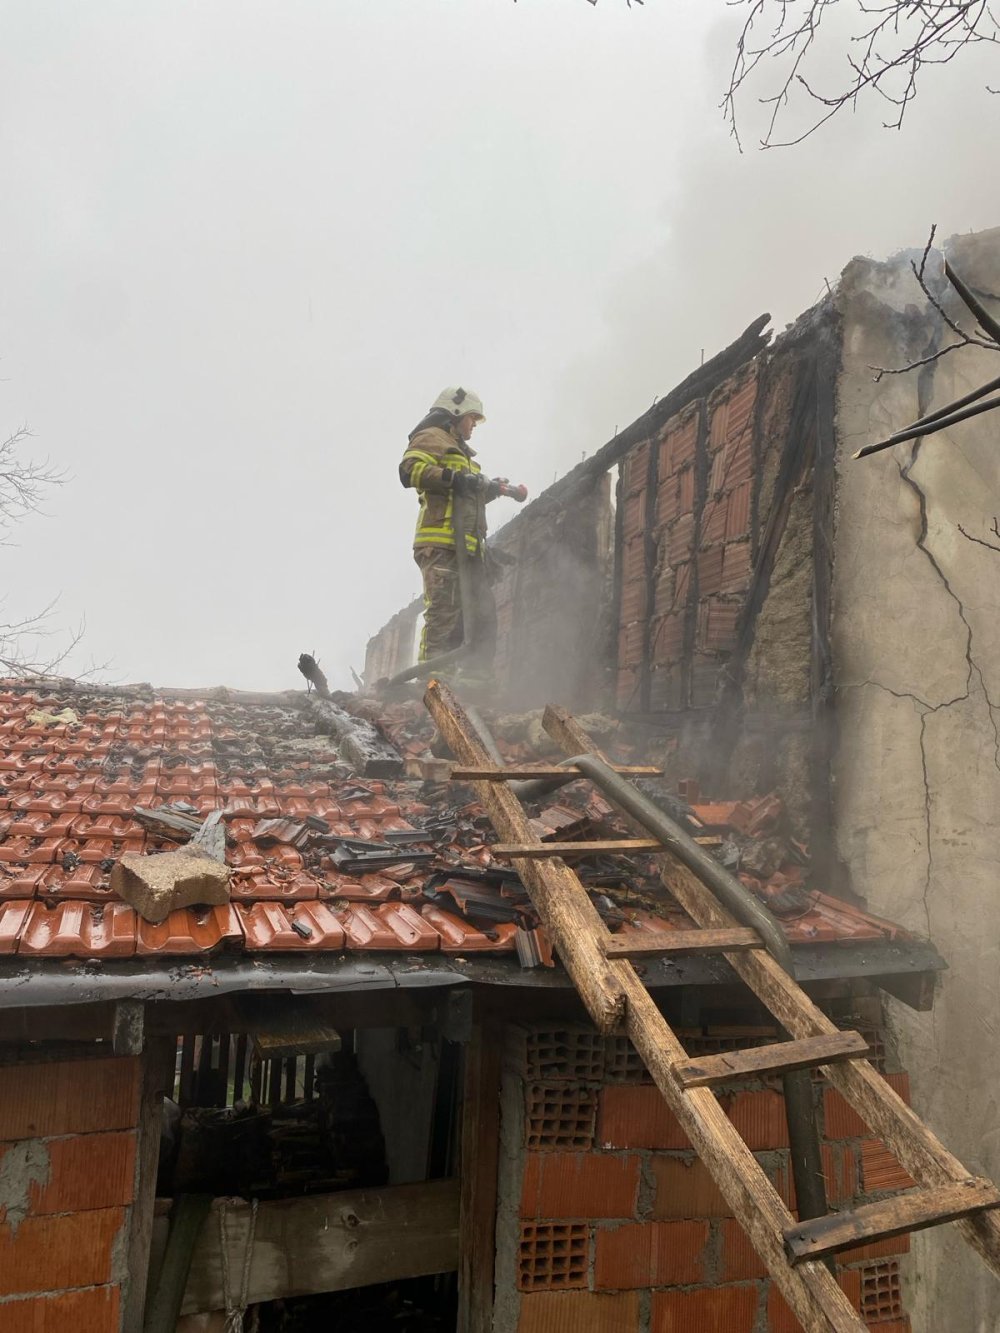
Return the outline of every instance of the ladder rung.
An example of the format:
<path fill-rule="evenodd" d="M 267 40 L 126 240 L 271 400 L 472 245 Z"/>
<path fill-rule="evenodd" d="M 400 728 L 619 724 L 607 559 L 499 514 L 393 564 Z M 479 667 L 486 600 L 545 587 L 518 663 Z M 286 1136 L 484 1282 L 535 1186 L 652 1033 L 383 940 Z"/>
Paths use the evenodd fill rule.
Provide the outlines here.
<path fill-rule="evenodd" d="M 800 1040 L 783 1042 L 693 1059 L 674 1065 L 674 1071 L 683 1087 L 713 1086 L 730 1080 L 811 1067 L 850 1059 L 863 1058 L 869 1050 L 867 1041 L 858 1032 L 846 1031 L 836 1035 L 823 1035 Z"/>
<path fill-rule="evenodd" d="M 762 949 L 764 945 L 756 931 L 748 928 L 731 928 L 733 929 L 681 930 L 652 933 L 645 938 L 638 935 L 614 936 L 603 941 L 604 955 L 610 959 L 645 958 L 666 955 L 701 953 L 719 953 L 732 950 Z"/>
<path fill-rule="evenodd" d="M 785 1248 L 793 1265 L 812 1259 L 819 1259 L 842 1250 L 926 1228 L 1000 1206 L 1000 1190 L 989 1180 L 973 1177 L 955 1183 L 906 1192 L 881 1201 L 861 1206 L 855 1210 L 806 1221 L 787 1229 L 784 1234 Z"/>
<path fill-rule="evenodd" d="M 661 851 L 665 849 L 659 841 L 648 839 L 627 839 L 621 840 L 534 843 L 530 844 L 497 844 L 490 846 L 489 850 L 493 855 L 505 858 L 516 857 L 539 858 L 549 856 L 563 856 L 577 854 L 634 854 Z"/>
<path fill-rule="evenodd" d="M 451 781 L 478 781 L 495 782 L 528 779 L 576 779 L 585 776 L 573 765 L 555 766 L 453 767 L 450 776 Z M 664 775 L 662 770 L 652 766 L 616 766 L 613 771 L 623 775 L 656 777 Z"/>

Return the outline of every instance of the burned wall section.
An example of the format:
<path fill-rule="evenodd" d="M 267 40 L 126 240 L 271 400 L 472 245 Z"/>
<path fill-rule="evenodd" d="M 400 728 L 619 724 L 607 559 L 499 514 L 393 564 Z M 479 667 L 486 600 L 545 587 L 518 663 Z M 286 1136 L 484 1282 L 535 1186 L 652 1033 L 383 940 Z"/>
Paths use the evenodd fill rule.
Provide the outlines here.
<path fill-rule="evenodd" d="M 418 598 L 398 612 L 368 641 L 364 669 L 365 684 L 372 685 L 405 669 L 413 663 L 419 622 L 423 611 L 422 598 Z"/>
<path fill-rule="evenodd" d="M 839 338 L 835 313 L 828 302 L 805 314 L 773 347 L 746 361 L 664 423 L 655 436 L 632 449 L 622 464 L 619 499 L 616 708 L 660 738 L 669 774 L 697 777 L 706 791 L 749 795 L 778 787 L 787 801 L 797 833 L 809 837 L 814 825 L 827 825 L 830 680 L 828 619 L 832 536 L 832 399 Z"/>
<path fill-rule="evenodd" d="M 885 263 L 856 259 L 845 271 L 838 294 L 843 316 L 843 368 L 838 387 L 837 528 L 833 628 L 839 737 L 834 770 L 838 848 L 856 891 L 872 910 L 932 939 L 948 963 L 932 1013 L 917 1013 L 890 1001 L 890 1012 L 920 1114 L 971 1172 L 1000 1179 L 1000 1143 L 996 1131 L 1000 1076 L 994 1033 L 1000 1011 L 1000 902 L 996 885 L 1000 848 L 1000 748 L 1000 565 L 997 413 L 987 413 L 929 437 L 854 462 L 854 450 L 942 407 L 998 375 L 996 354 L 969 346 L 910 372 L 876 377 L 873 366 L 897 371 L 956 341 L 917 286 L 909 261 L 921 259 L 918 250 Z M 948 1328 L 990 1331 L 1000 1326 L 1000 1284 L 951 1227 L 914 1237 L 913 1327 L 923 1333 Z M 956 271 L 994 312 L 1000 312 L 1000 229 L 954 238 L 945 249 Z M 971 331 L 974 322 L 942 277 L 940 255 L 930 255 L 927 272 L 949 316 Z"/>

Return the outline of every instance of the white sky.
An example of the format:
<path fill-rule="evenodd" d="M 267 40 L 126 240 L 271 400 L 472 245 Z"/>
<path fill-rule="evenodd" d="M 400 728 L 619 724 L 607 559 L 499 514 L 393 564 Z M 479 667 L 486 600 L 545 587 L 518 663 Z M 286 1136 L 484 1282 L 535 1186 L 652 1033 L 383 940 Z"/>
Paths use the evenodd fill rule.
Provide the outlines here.
<path fill-rule="evenodd" d="M 982 52 L 929 75 L 901 133 L 881 131 L 878 106 L 838 120 L 796 149 L 738 154 L 717 109 L 727 82 L 736 16 L 723 0 L 600 0 L 237 0 L 37 0 L 6 6 L 0 43 L 0 434 L 28 423 L 35 452 L 69 468 L 71 479 L 5 552 L 8 619 L 59 597 L 61 624 L 87 617 L 86 641 L 69 666 L 108 660 L 110 678 L 180 685 L 298 687 L 297 653 L 316 650 L 334 684 L 349 686 L 348 664 L 362 668 L 365 639 L 420 588 L 410 546 L 417 502 L 395 476 L 407 432 L 446 383 L 465 383 L 483 396 L 489 419 L 475 439 L 485 467 L 539 490 L 629 422 L 766 309 L 780 327 L 813 302 L 854 253 L 880 255 L 923 242 L 932 221 L 941 235 L 1000 224 L 1000 177 L 993 167 L 1000 105 L 982 86 L 1000 81 Z M 495 524 L 515 511 L 504 501 L 491 509 Z"/>

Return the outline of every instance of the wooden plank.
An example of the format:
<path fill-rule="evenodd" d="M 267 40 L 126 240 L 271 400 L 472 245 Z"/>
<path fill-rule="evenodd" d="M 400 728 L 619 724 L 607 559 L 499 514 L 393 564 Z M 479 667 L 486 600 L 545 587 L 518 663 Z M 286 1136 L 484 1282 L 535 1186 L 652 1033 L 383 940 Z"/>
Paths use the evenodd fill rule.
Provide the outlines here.
<path fill-rule="evenodd" d="M 929 1189 L 913 1190 L 845 1212 L 796 1224 L 785 1233 L 786 1249 L 793 1264 L 830 1255 L 860 1244 L 866 1244 L 957 1220 L 982 1210 L 1000 1207 L 1000 1191 L 989 1180 L 973 1177 L 963 1181 Z"/>
<path fill-rule="evenodd" d="M 573 870 L 557 858 L 536 861 L 530 858 L 516 858 L 513 863 L 548 928 L 561 960 L 579 992 L 598 1030 L 607 1034 L 620 1022 L 624 1011 L 624 993 L 620 979 L 604 955 L 598 942 L 609 935 L 598 913 Z M 450 688 L 440 681 L 431 680 L 424 701 L 444 739 L 461 763 L 480 768 L 489 768 L 489 756 Z M 477 794 L 502 840 L 527 844 L 534 841 L 528 818 L 515 795 L 504 784 L 476 781 Z"/>
<path fill-rule="evenodd" d="M 236 1039 L 233 1073 L 233 1082 L 232 1105 L 243 1099 L 243 1093 L 246 1080 L 246 1073 L 248 1046 L 246 1033 L 240 1033 Z"/>
<path fill-rule="evenodd" d="M 156 1290 L 151 1295 L 143 1326 L 144 1333 L 174 1333 L 179 1315 L 183 1312 L 184 1293 L 193 1267 L 196 1251 L 203 1248 L 205 1235 L 210 1221 L 211 1197 L 207 1195 L 177 1195 L 174 1200 L 170 1216 L 170 1227 Z"/>
<path fill-rule="evenodd" d="M 628 962 L 613 963 L 627 988 L 626 1031 L 658 1087 L 737 1218 L 806 1333 L 859 1333 L 865 1326 L 828 1270 L 820 1263 L 811 1260 L 794 1269 L 788 1264 L 783 1237 L 791 1214 L 747 1146 L 723 1112 L 716 1095 L 708 1088 L 683 1089 L 672 1068 L 689 1058 Z M 599 753 L 588 736 L 563 709 L 546 708 L 542 725 L 567 754 Z M 763 951 L 729 952 L 725 957 L 769 957 Z M 738 928 L 738 923 L 728 919 L 717 927 Z"/>
<path fill-rule="evenodd" d="M 859 1060 L 821 1067 L 828 1082 L 840 1092 L 876 1136 L 881 1138 L 918 1185 L 928 1187 L 963 1181 L 971 1175 L 868 1062 Z M 766 951 L 754 953 L 725 953 L 728 963 L 795 1039 L 834 1034 L 840 1031 Z M 733 919 L 688 870 L 672 859 L 662 874 L 663 883 L 692 918 L 707 927 L 718 928 L 733 924 Z M 1000 1216 L 989 1210 L 957 1221 L 963 1235 L 996 1275 L 1000 1277 Z"/>
<path fill-rule="evenodd" d="M 341 1049 L 341 1037 L 337 1029 L 314 1022 L 308 1024 L 291 1022 L 284 1025 L 280 1020 L 280 1016 L 276 1015 L 274 1023 L 263 1029 L 254 1030 L 251 1034 L 254 1050 L 263 1060 L 292 1058 L 298 1055 L 334 1052 Z"/>
<path fill-rule="evenodd" d="M 787 1207 L 722 1108 L 716 1094 L 708 1088 L 683 1089 L 672 1068 L 687 1057 L 682 1046 L 629 964 L 620 962 L 615 966 L 628 976 L 626 1028 L 629 1037 L 691 1143 L 709 1171 L 766 1267 L 807 1333 L 860 1333 L 865 1327 L 846 1295 L 822 1263 L 809 1260 L 792 1269 L 784 1250 L 784 1233 L 794 1225 Z"/>
<path fill-rule="evenodd" d="M 509 766 L 499 767 L 492 763 L 480 765 L 454 766 L 450 774 L 451 781 L 480 781 L 492 783 L 526 779 L 555 779 L 571 777 L 577 773 L 582 780 L 583 776 L 573 765 L 553 766 Z M 614 771 L 627 776 L 662 776 L 662 770 L 655 767 L 643 766 L 616 766 Z"/>
<path fill-rule="evenodd" d="M 156 1200 L 157 1169 L 162 1129 L 162 1106 L 164 1094 L 172 1095 L 176 1057 L 176 1040 L 159 1038 L 148 1044 L 142 1059 L 142 1086 L 137 1133 L 133 1199 L 128 1234 L 127 1266 L 123 1294 L 123 1328 L 138 1329 L 142 1327 L 149 1273 Z"/>
<path fill-rule="evenodd" d="M 822 1036 L 798 1041 L 782 1042 L 693 1059 L 674 1067 L 678 1078 L 684 1087 L 713 1086 L 734 1079 L 754 1077 L 797 1069 L 815 1067 L 841 1060 L 863 1058 L 868 1054 L 868 1044 L 858 1032 L 844 1032 L 837 1036 Z"/>
<path fill-rule="evenodd" d="M 971 1173 L 940 1141 L 867 1061 L 857 1060 L 820 1067 L 826 1078 L 844 1097 L 920 1186 L 934 1186 L 968 1179 Z M 794 1039 L 835 1034 L 840 1031 L 770 955 L 764 951 L 725 953 L 728 963 Z M 663 884 L 692 919 L 703 928 L 723 929 L 739 925 L 699 880 L 678 861 L 665 857 L 661 877 Z M 977 1251 L 994 1274 L 1000 1277 L 1000 1215 L 992 1209 L 957 1221 L 965 1240 Z M 543 727 L 567 755 L 601 752 L 566 711 L 550 705 L 543 714 Z"/>
<path fill-rule="evenodd" d="M 628 855 L 644 853 L 659 854 L 667 850 L 660 841 L 650 838 L 554 842 L 535 842 L 527 844 L 493 844 L 489 849 L 493 855 L 503 857 L 521 856 L 538 857 L 549 855 L 565 856 L 575 854 L 589 854 Z M 722 839 L 714 836 L 700 836 L 693 839 L 701 846 L 721 846 Z"/>
<path fill-rule="evenodd" d="M 191 845 L 199 847 L 206 855 L 223 863 L 226 861 L 226 827 L 222 820 L 223 810 L 219 808 L 210 812 L 191 839 Z"/>
<path fill-rule="evenodd" d="M 450 1178 L 421 1183 L 261 1202 L 258 1206 L 250 1267 L 248 1297 L 250 1304 L 454 1271 L 458 1263 L 459 1182 Z M 224 1308 L 219 1210 L 223 1207 L 229 1273 L 237 1291 L 249 1237 L 251 1205 L 240 1199 L 215 1199 L 190 1267 L 180 1313 L 205 1312 Z"/>
<path fill-rule="evenodd" d="M 704 953 L 720 953 L 726 950 L 762 949 L 764 945 L 756 931 L 748 928 L 735 928 L 724 930 L 686 930 L 650 932 L 646 935 L 613 936 L 604 943 L 605 957 L 618 959 Z"/>
<path fill-rule="evenodd" d="M 663 851 L 662 843 L 654 839 L 625 839 L 618 840 L 563 842 L 538 842 L 523 844 L 493 844 L 488 849 L 493 856 L 505 858 L 516 857 L 528 857 L 565 856 L 579 854 L 595 854 L 622 855 Z"/>
<path fill-rule="evenodd" d="M 683 1090 L 671 1067 L 688 1057 L 629 962 L 606 960 L 601 946 L 610 936 L 572 871 L 562 861 L 519 858 L 515 864 L 560 952 L 561 959 L 599 1029 L 609 1031 L 607 1024 L 624 999 L 626 1030 L 660 1090 L 766 1264 L 807 1333 L 862 1333 L 864 1326 L 850 1302 L 823 1264 L 809 1261 L 793 1271 L 784 1253 L 784 1232 L 792 1223 L 791 1214 L 710 1089 Z M 483 764 L 482 748 L 449 689 L 432 681 L 424 699 L 441 733 L 461 762 Z M 480 781 L 476 789 L 501 838 L 529 842 L 523 831 L 528 821 L 515 797 L 507 788 Z"/>
<path fill-rule="evenodd" d="M 182 1046 L 180 1067 L 178 1096 L 180 1107 L 185 1108 L 193 1104 L 195 1093 L 195 1047 L 198 1039 L 194 1033 L 188 1031 L 182 1038 Z"/>
<path fill-rule="evenodd" d="M 470 1041 L 464 1048 L 464 1072 L 460 1153 L 461 1165 L 460 1223 L 457 1333 L 492 1333 L 495 1277 L 495 1238 L 498 1183 L 501 1062 L 500 1028 L 496 1023 L 476 1023 Z"/>

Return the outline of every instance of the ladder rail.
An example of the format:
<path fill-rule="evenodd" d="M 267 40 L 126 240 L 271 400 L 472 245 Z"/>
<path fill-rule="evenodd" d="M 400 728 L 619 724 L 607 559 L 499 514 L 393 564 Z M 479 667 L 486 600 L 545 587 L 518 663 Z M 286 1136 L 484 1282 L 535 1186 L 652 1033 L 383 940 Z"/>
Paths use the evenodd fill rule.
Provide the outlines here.
<path fill-rule="evenodd" d="M 612 938 L 575 873 L 558 858 L 536 860 L 520 857 L 513 862 L 551 934 L 562 961 L 598 1029 L 608 1034 L 622 1018 L 626 1031 L 660 1091 L 710 1171 L 736 1217 L 747 1232 L 786 1300 L 808 1333 L 863 1333 L 865 1326 L 842 1289 L 822 1261 L 807 1260 L 793 1269 L 784 1252 L 784 1232 L 794 1223 L 790 1212 L 709 1088 L 683 1089 L 672 1067 L 687 1058 L 686 1052 L 630 963 L 605 959 L 603 944 Z M 484 766 L 485 749 L 449 688 L 438 681 L 431 681 L 424 700 L 443 737 L 463 764 Z M 482 781 L 474 785 L 500 836 L 510 841 L 529 842 L 527 816 L 517 799 L 504 785 Z"/>
<path fill-rule="evenodd" d="M 868 1062 L 861 1059 L 819 1067 L 820 1071 L 887 1146 L 918 1185 L 928 1187 L 963 1182 L 972 1174 L 940 1141 Z M 794 1039 L 835 1034 L 840 1031 L 777 962 L 765 951 L 723 952 L 727 963 Z M 693 872 L 671 855 L 663 854 L 662 884 L 697 925 L 704 929 L 731 929 L 741 924 L 717 900 Z M 995 1275 L 1000 1276 L 1000 1214 L 992 1210 L 959 1220 L 955 1225 Z M 585 740 L 593 754 L 598 751 L 573 718 L 550 705 L 543 716 L 543 727 L 565 752 L 581 753 Z"/>
<path fill-rule="evenodd" d="M 724 867 L 632 784 L 624 780 L 595 748 L 589 736 L 568 713 L 549 704 L 543 713 L 543 727 L 564 750 L 578 749 L 572 760 L 621 811 L 663 842 L 667 851 L 691 870 L 738 917 L 741 924 L 755 929 L 771 954 L 788 975 L 794 979 L 795 967 L 790 945 L 778 920 Z M 808 1218 L 826 1215 L 828 1209 L 824 1174 L 809 1071 L 794 1067 L 781 1074 L 791 1149 L 791 1160 L 800 1216 Z"/>

